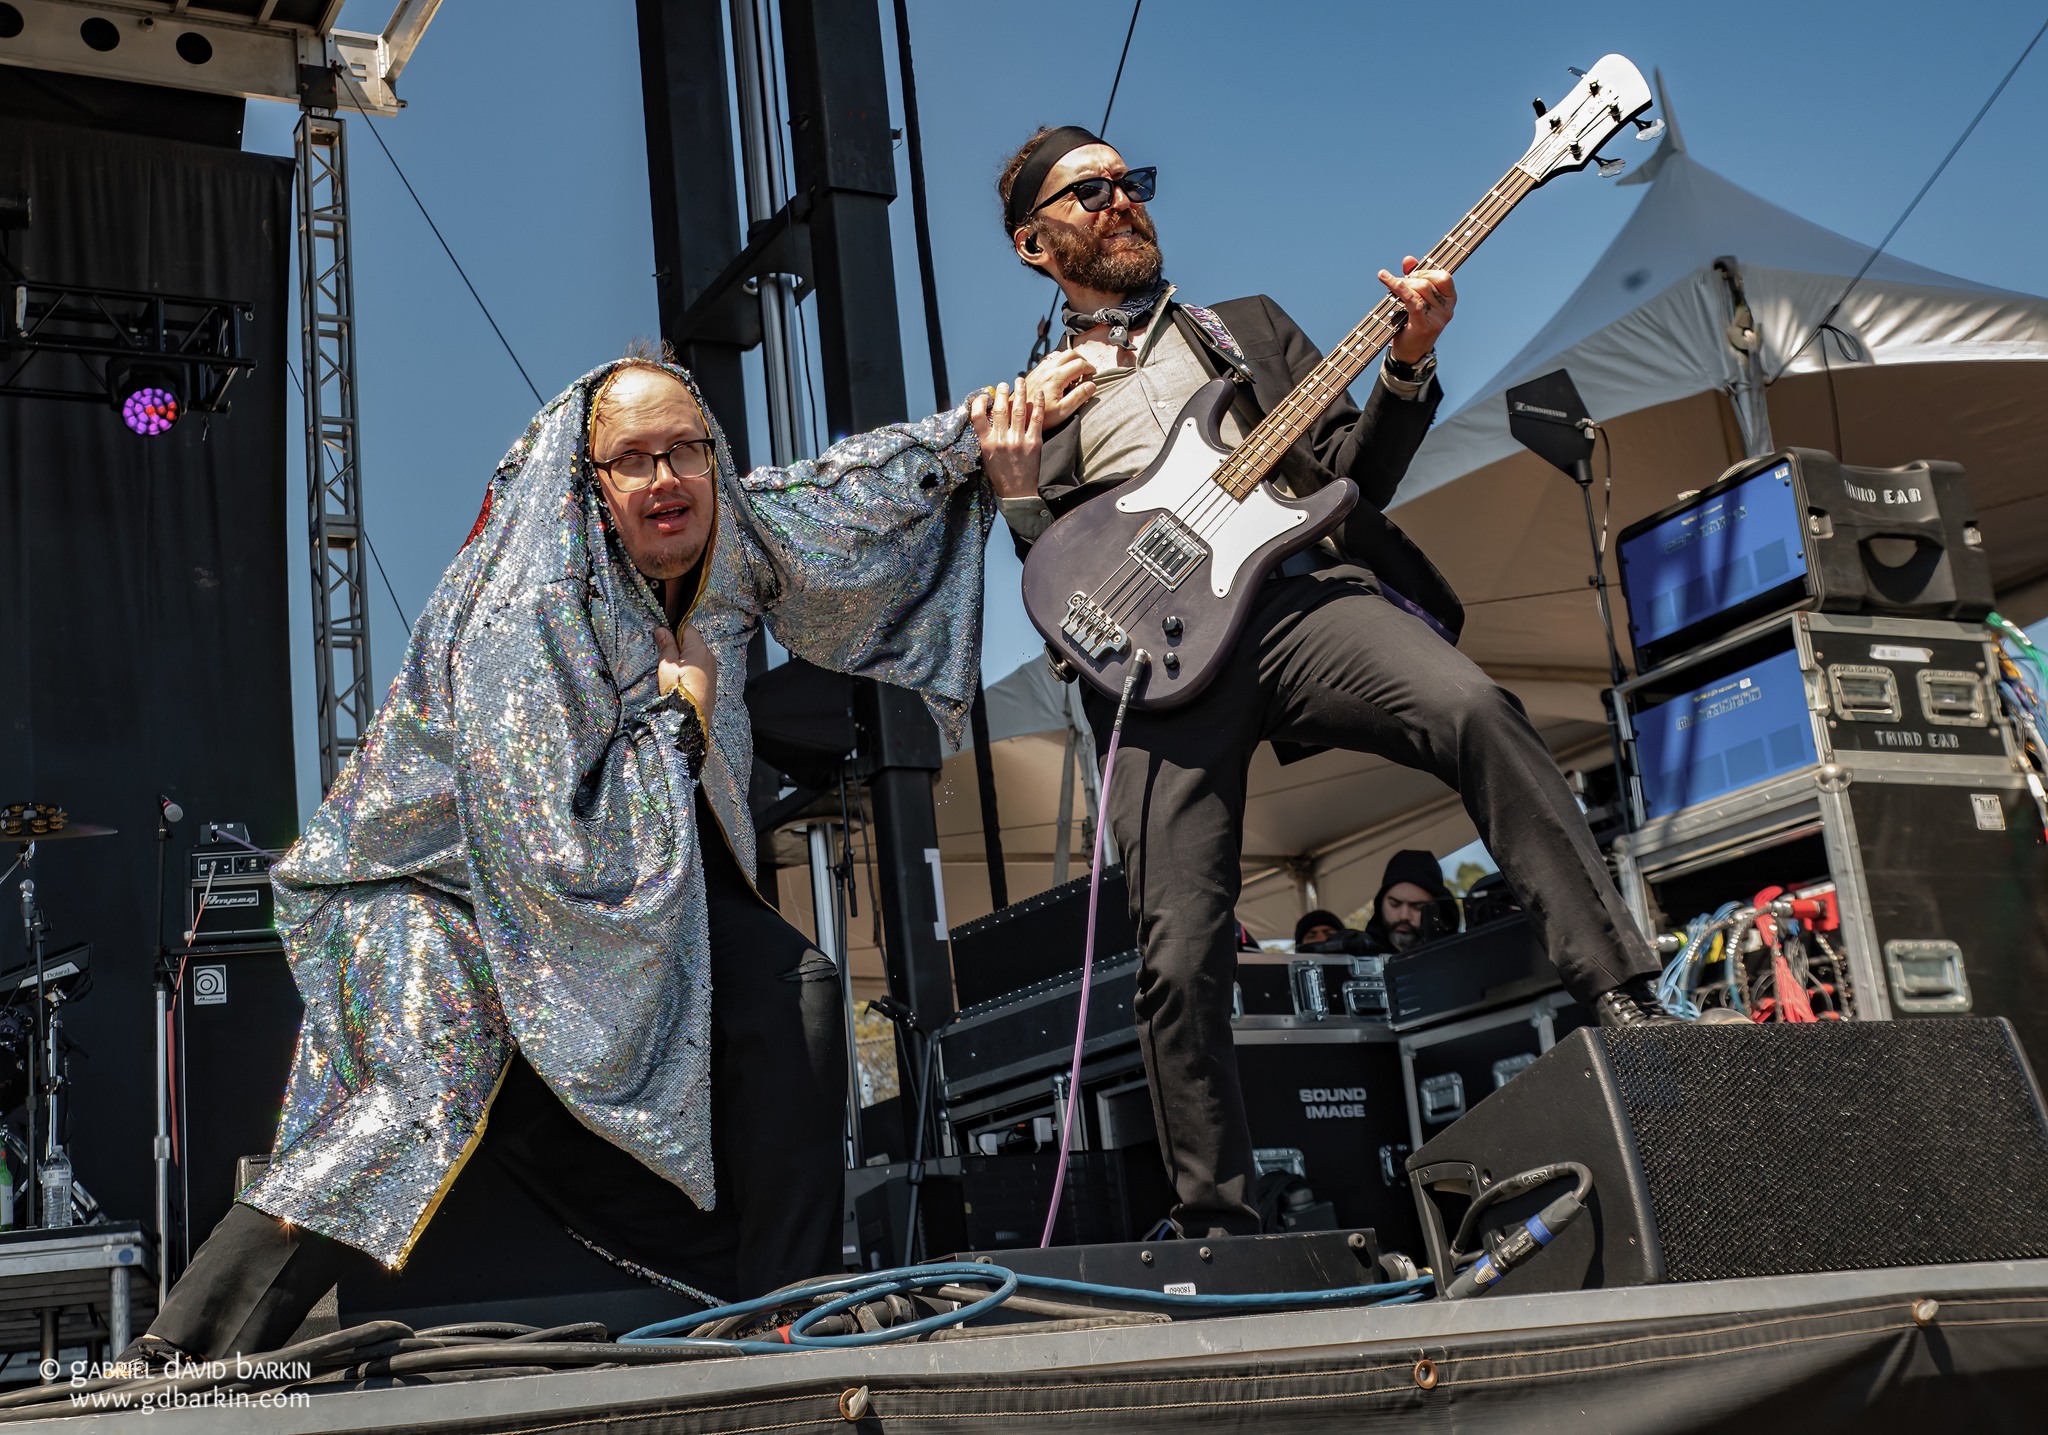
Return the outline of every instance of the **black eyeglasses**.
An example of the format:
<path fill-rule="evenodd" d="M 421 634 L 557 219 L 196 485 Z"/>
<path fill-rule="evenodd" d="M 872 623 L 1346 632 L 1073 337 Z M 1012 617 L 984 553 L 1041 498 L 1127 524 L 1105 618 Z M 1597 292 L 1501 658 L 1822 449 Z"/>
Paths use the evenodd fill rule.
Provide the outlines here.
<path fill-rule="evenodd" d="M 650 486 L 656 477 L 659 465 L 665 463 L 673 477 L 680 481 L 700 478 L 710 473 L 713 466 L 713 442 L 709 439 L 683 439 L 659 454 L 629 449 L 604 462 L 591 458 L 592 466 L 607 475 L 622 493 L 636 492 Z"/>
<path fill-rule="evenodd" d="M 1080 179 L 1062 188 L 1027 213 L 1034 214 L 1067 196 L 1071 195 L 1084 211 L 1095 213 L 1108 208 L 1113 202 L 1114 192 L 1120 188 L 1133 204 L 1142 204 L 1151 201 L 1156 193 L 1157 168 L 1149 166 L 1128 171 L 1120 177 L 1097 176 Z"/>

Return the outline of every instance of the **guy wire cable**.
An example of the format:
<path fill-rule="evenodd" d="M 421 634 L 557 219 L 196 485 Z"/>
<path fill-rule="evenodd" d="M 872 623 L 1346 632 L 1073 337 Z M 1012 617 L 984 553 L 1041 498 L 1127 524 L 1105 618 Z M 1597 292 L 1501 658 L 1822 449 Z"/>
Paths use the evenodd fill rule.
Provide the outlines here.
<path fill-rule="evenodd" d="M 1829 327 L 1844 303 L 1966 142 L 2048 30 L 2048 19 L 2042 24 L 1926 181 L 1866 260 L 1821 320 L 1785 361 L 1776 374 L 1766 381 L 1766 388 L 1781 379 L 1792 364 L 1825 328 Z"/>
<path fill-rule="evenodd" d="M 1107 141 L 1108 124 L 1118 92 L 1143 0 L 1134 0 L 1126 35 L 1105 106 L 1103 119 L 1095 134 Z M 1052 321 L 1057 317 L 1062 296 L 1056 287 L 1055 295 L 1044 322 L 1044 329 L 1048 335 Z M 1040 357 L 1034 344 L 1032 364 L 1036 363 Z M 1050 345 L 1048 337 L 1042 341 Z"/>
<path fill-rule="evenodd" d="M 460 263 L 407 176 L 370 117 L 367 100 L 346 67 L 338 63 L 332 69 L 355 93 L 361 105 L 361 117 L 460 277 L 531 392 L 536 403 L 543 404 L 545 400 L 507 339 L 498 323 Z"/>

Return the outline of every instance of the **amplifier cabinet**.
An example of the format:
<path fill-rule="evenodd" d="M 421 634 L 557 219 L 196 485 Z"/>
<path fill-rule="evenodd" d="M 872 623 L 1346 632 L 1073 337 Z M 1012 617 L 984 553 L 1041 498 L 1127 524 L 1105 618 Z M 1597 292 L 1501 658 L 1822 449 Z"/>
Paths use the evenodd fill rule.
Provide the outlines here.
<path fill-rule="evenodd" d="M 1995 655 L 1984 627 L 1976 624 L 1801 612 L 1766 620 L 1617 688 L 1626 739 L 1635 753 L 1637 811 L 1646 822 L 1661 819 L 1795 771 L 1829 763 L 1855 763 L 1871 771 L 2011 771 L 2015 752 L 1994 695 Z"/>
<path fill-rule="evenodd" d="M 1565 992 L 1555 991 L 1516 1006 L 1460 1021 L 1404 1034 L 1399 1041 L 1411 1149 L 1417 1149 L 1486 1096 L 1503 1087 L 1569 1032 L 1590 1023 L 1592 1015 Z"/>
<path fill-rule="evenodd" d="M 176 1012 L 176 1158 L 180 1172 L 187 1259 L 228 1211 L 238 1192 L 236 1165 L 241 1158 L 269 1154 L 275 1137 L 303 1010 L 283 949 L 245 946 L 189 952 L 183 963 Z"/>
<path fill-rule="evenodd" d="M 1792 774 L 1659 821 L 1617 839 L 1613 852 L 1621 892 L 1646 931 L 1680 931 L 1687 920 L 1729 901 L 1747 903 L 1765 887 L 1799 888 L 1832 881 L 1842 925 L 1832 937 L 1849 970 L 1845 1006 L 1859 1021 L 1971 1015 L 2008 1017 L 2035 1061 L 2048 1060 L 2048 854 L 2038 810 L 2017 771 L 1958 772 L 1930 764 L 1922 770 L 1895 764 L 1874 770 L 1864 758 Z"/>
<path fill-rule="evenodd" d="M 1301 1175 L 1318 1200 L 1332 1202 L 1339 1226 L 1374 1228 L 1383 1249 L 1419 1254 L 1421 1233 L 1403 1169 L 1410 1142 L 1402 1085 L 1402 1060 L 1392 1029 L 1384 1024 L 1267 1018 L 1254 1025 L 1240 1022 L 1234 1034 L 1239 1075 L 1253 1142 L 1263 1167 L 1290 1169 Z"/>
<path fill-rule="evenodd" d="M 1848 467 L 1824 451 L 1792 448 L 1743 464 L 1711 485 L 1622 530 L 1615 543 L 1638 667 L 1651 668 L 1764 614 L 1804 606 L 1840 613 L 1878 613 L 1956 621 L 1981 617 L 1993 608 L 1991 575 L 1962 468 L 1952 462 L 1920 461 L 1894 469 Z"/>
<path fill-rule="evenodd" d="M 269 872 L 282 853 L 272 851 L 258 852 L 226 846 L 201 848 L 190 853 L 185 925 L 196 945 L 220 942 L 250 942 L 275 943 L 278 939 L 274 926 L 274 897 Z"/>

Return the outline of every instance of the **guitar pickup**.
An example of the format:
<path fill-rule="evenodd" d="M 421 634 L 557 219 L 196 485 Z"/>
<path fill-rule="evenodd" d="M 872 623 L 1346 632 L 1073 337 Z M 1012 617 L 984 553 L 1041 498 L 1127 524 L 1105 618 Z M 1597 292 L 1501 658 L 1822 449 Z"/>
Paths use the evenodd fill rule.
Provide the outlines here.
<path fill-rule="evenodd" d="M 1210 552 L 1207 544 L 1180 520 L 1170 513 L 1162 512 L 1142 529 L 1136 540 L 1127 550 L 1133 559 L 1170 591 L 1177 588 Z"/>
<path fill-rule="evenodd" d="M 1100 605 L 1083 593 L 1076 593 L 1070 598 L 1068 612 L 1061 625 L 1062 631 L 1071 638 L 1086 656 L 1093 659 L 1120 652 L 1129 647 L 1129 638 L 1125 629 Z"/>

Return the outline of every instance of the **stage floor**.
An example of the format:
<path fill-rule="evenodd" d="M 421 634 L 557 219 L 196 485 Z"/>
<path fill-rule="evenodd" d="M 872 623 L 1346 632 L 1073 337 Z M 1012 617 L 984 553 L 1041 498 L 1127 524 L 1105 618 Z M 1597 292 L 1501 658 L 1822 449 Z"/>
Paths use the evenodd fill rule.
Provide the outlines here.
<path fill-rule="evenodd" d="M 1956 1430 L 2035 1429 L 2048 1402 L 2048 1260 L 1892 1269 L 1336 1311 L 1266 1314 L 1093 1331 L 1009 1334 L 849 1350 L 829 1350 L 322 1395 L 300 1408 L 196 1409 L 71 1416 L 20 1429 L 131 1429 L 157 1435 L 310 1435 L 314 1432 L 755 1432 L 845 1428 L 953 1431 L 1002 1423 L 1005 1429 L 1308 1430 L 1416 1427 L 1543 1432 L 1724 1430 L 1871 1431 L 1906 1428 L 1936 1419 Z"/>

